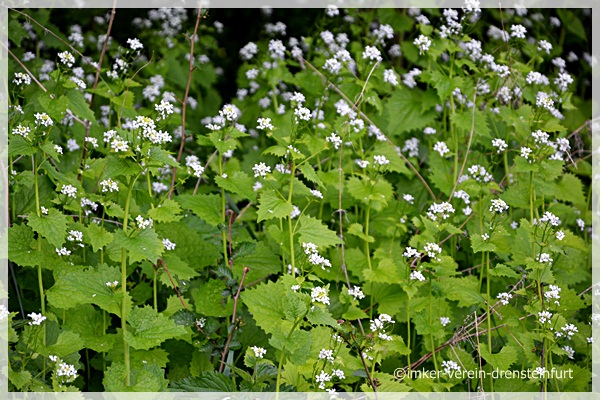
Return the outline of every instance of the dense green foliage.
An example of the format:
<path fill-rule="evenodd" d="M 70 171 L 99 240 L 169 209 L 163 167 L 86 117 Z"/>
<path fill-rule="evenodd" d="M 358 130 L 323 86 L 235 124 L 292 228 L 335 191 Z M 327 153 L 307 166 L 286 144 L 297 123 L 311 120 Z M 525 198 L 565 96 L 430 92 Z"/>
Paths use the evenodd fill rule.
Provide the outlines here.
<path fill-rule="evenodd" d="M 102 9 L 91 21 L 63 21 L 56 27 L 47 9 L 10 12 L 9 207 L 9 253 L 11 280 L 8 309 L 0 309 L 0 318 L 9 321 L 9 382 L 13 391 L 587 391 L 591 381 L 591 198 L 590 75 L 589 35 L 583 10 L 478 10 L 473 0 L 461 10 L 329 9 L 319 13 L 311 32 L 301 38 L 288 38 L 285 24 L 272 20 L 261 27 L 261 39 L 243 46 L 237 54 L 226 53 L 220 39 L 230 27 L 218 22 L 219 9 L 203 13 L 178 9 L 150 10 L 131 21 L 140 37 L 104 42 L 111 16 Z M 225 100 L 218 89 L 225 79 L 237 83 L 235 98 Z M 525 379 L 494 375 L 493 371 L 530 371 Z M 219 62 L 236 67 L 235 76 L 226 75 Z M 440 371 L 436 377 L 418 376 L 418 370 Z"/>

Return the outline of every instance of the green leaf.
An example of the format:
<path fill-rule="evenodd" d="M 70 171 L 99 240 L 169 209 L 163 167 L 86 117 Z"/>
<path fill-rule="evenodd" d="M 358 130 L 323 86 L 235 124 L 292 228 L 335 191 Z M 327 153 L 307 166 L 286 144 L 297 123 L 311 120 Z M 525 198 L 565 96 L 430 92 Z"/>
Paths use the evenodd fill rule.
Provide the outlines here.
<path fill-rule="evenodd" d="M 261 241 L 256 243 L 245 243 L 252 245 L 252 251 L 247 254 L 241 255 L 236 257 L 232 257 L 234 264 L 233 269 L 237 277 L 243 274 L 243 268 L 246 267 L 250 268 L 246 278 L 250 282 L 263 278 L 271 274 L 275 274 L 281 270 L 280 258 L 267 244 Z"/>
<path fill-rule="evenodd" d="M 303 163 L 299 168 L 299 169 L 305 178 L 309 181 L 315 183 L 320 187 L 324 189 L 325 187 L 322 181 L 318 176 L 312 166 L 308 163 Z"/>
<path fill-rule="evenodd" d="M 285 315 L 282 309 L 281 299 L 285 296 L 286 290 L 282 283 L 279 281 L 259 285 L 254 289 L 244 291 L 241 295 L 242 302 L 247 306 L 249 311 L 252 315 L 258 326 L 268 333 L 272 333 L 276 330 L 283 319 L 285 319 Z"/>
<path fill-rule="evenodd" d="M 288 291 L 285 297 L 283 297 L 282 302 L 283 311 L 286 319 L 289 321 L 294 322 L 299 318 L 303 318 L 306 314 L 308 310 L 305 302 L 300 294 Z"/>
<path fill-rule="evenodd" d="M 163 258 L 163 260 L 167 267 L 173 279 L 184 280 L 190 280 L 196 277 L 200 274 L 186 262 L 182 260 L 177 256 L 173 254 L 169 251 Z M 160 282 L 167 286 L 171 286 L 171 282 L 166 273 L 160 273 Z"/>
<path fill-rule="evenodd" d="M 292 204 L 278 196 L 272 191 L 264 191 L 260 196 L 257 214 L 257 222 L 268 220 L 275 218 L 285 218 L 289 216 L 293 209 Z"/>
<path fill-rule="evenodd" d="M 247 199 L 254 201 L 256 200 L 256 194 L 253 188 L 254 180 L 250 177 L 243 171 L 237 171 L 231 176 L 224 178 L 221 176 L 216 176 L 215 181 L 219 187 L 224 189 L 229 192 L 239 194 L 242 198 Z"/>
<path fill-rule="evenodd" d="M 216 227 L 223 222 L 221 214 L 221 196 L 216 194 L 199 194 L 195 195 L 179 195 L 176 199 L 184 209 L 190 209 L 195 214 L 212 226 Z"/>
<path fill-rule="evenodd" d="M 47 215 L 36 216 L 38 214 L 30 214 L 28 224 L 34 231 L 40 234 L 48 240 L 48 242 L 57 247 L 61 247 L 65 240 L 67 228 L 67 217 L 60 212 L 53 208 L 51 208 Z"/>
<path fill-rule="evenodd" d="M 487 117 L 483 112 L 475 108 L 472 109 L 464 110 L 451 115 L 451 122 L 458 128 L 462 130 L 466 133 L 470 133 L 474 123 L 474 136 L 482 136 L 486 138 L 491 138 L 490 133 L 491 135 L 490 129 L 487 123 Z"/>
<path fill-rule="evenodd" d="M 304 243 L 311 242 L 315 244 L 320 248 L 323 248 L 343 243 L 342 240 L 337 236 L 335 232 L 331 230 L 318 219 L 304 215 L 300 215 L 299 220 L 300 227 L 298 230 L 299 242 Z"/>
<path fill-rule="evenodd" d="M 495 276 L 503 276 L 511 278 L 518 278 L 521 276 L 511 268 L 505 265 L 501 264 L 497 264 L 493 269 L 490 269 L 490 275 Z"/>
<path fill-rule="evenodd" d="M 98 352 L 107 352 L 113 347 L 115 335 L 105 334 L 103 318 L 102 312 L 89 304 L 82 304 L 70 309 L 63 328 L 77 334 L 83 342 L 85 347 Z"/>
<path fill-rule="evenodd" d="M 376 181 L 366 177 L 361 178 L 354 176 L 347 180 L 347 188 L 350 194 L 357 200 L 367 205 L 370 205 L 373 210 L 381 211 L 393 197 L 393 186 L 383 178 L 378 178 Z"/>
<path fill-rule="evenodd" d="M 493 244 L 489 242 L 489 238 L 487 241 L 482 239 L 482 236 L 478 234 L 472 234 L 471 237 L 471 246 L 473 250 L 474 254 L 475 253 L 486 251 L 490 251 L 491 252 L 496 251 L 496 246 Z"/>
<path fill-rule="evenodd" d="M 24 266 L 34 266 L 39 265 L 40 259 L 40 252 L 37 251 L 37 241 L 34 240 L 34 234 L 31 228 L 23 224 L 14 224 L 8 228 L 8 258 L 19 265 Z"/>
<path fill-rule="evenodd" d="M 511 365 L 517 361 L 517 352 L 514 347 L 510 346 L 504 346 L 499 353 L 491 354 L 488 347 L 486 343 L 480 343 L 481 355 L 491 366 L 501 371 L 505 371 L 509 369 Z"/>
<path fill-rule="evenodd" d="M 99 225 L 94 223 L 92 223 L 87 226 L 83 229 L 84 237 L 84 241 L 92 245 L 93 252 L 96 252 L 100 249 L 112 243 L 113 241 L 113 234 L 109 232 Z"/>
<path fill-rule="evenodd" d="M 224 281 L 216 279 L 212 279 L 207 281 L 198 288 L 192 289 L 191 293 L 195 306 L 195 311 L 200 314 L 207 316 L 220 317 L 227 317 L 231 315 L 233 311 L 233 301 L 229 301 L 225 303 L 226 298 L 222 294 L 226 287 Z"/>
<path fill-rule="evenodd" d="M 331 314 L 325 307 L 315 306 L 306 316 L 308 321 L 314 325 L 324 325 L 336 328 L 338 326 L 337 321 L 333 318 Z"/>
<path fill-rule="evenodd" d="M 231 378 L 215 371 L 211 371 L 209 372 L 204 372 L 198 377 L 187 377 L 181 380 L 177 381 L 171 383 L 171 386 L 174 391 L 185 392 L 235 392 L 236 389 L 232 382 Z"/>
<path fill-rule="evenodd" d="M 187 333 L 183 326 L 175 324 L 173 320 L 154 310 L 150 305 L 143 307 L 135 307 L 130 313 L 127 322 L 132 329 L 128 329 L 125 333 L 125 337 L 129 345 L 135 349 L 146 350 L 158 346 L 166 340 L 179 337 Z"/>
<path fill-rule="evenodd" d="M 434 110 L 422 110 L 422 104 L 426 93 L 417 88 L 411 90 L 404 87 L 400 87 L 394 91 L 391 97 L 384 104 L 383 120 L 388 122 L 386 131 L 393 136 L 398 136 L 405 132 L 408 132 L 412 130 L 421 129 L 432 124 L 437 115 Z"/>
<path fill-rule="evenodd" d="M 147 364 L 140 369 L 136 368 L 132 369 L 130 373 L 130 386 L 125 386 L 125 379 L 127 372 L 124 363 L 113 361 L 110 367 L 108 367 L 104 375 L 103 382 L 105 391 L 114 392 L 158 392 L 167 390 L 168 381 L 164 376 L 164 370 L 157 365 Z"/>
<path fill-rule="evenodd" d="M 148 210 L 148 216 L 154 220 L 154 221 L 162 223 L 167 222 L 175 222 L 180 220 L 181 218 L 180 214 L 182 210 L 179 204 L 175 201 L 171 199 L 165 199 L 162 204 Z"/>
<path fill-rule="evenodd" d="M 27 384 L 31 382 L 32 378 L 30 372 L 26 370 L 17 372 L 15 371 L 9 366 L 8 375 L 9 380 L 19 391 Z"/>
<path fill-rule="evenodd" d="M 380 261 L 378 266 L 372 270 L 365 268 L 363 271 L 363 275 L 366 281 L 369 282 L 390 283 L 391 284 L 398 283 L 401 279 L 398 270 L 398 268 L 392 259 L 387 258 Z"/>
<path fill-rule="evenodd" d="M 12 19 L 9 23 L 8 28 L 9 36 L 9 40 L 15 44 L 17 48 L 21 48 L 21 43 L 23 39 L 29 40 L 30 38 L 29 34 L 21 22 L 16 19 Z M 21 390 L 21 387 L 17 387 L 17 389 Z M 9 377 L 10 379 L 10 374 Z"/>
<path fill-rule="evenodd" d="M 146 228 L 132 233 L 130 237 L 121 230 L 116 231 L 114 235 L 115 239 L 112 245 L 108 249 L 111 254 L 111 258 L 120 260 L 120 252 L 121 248 L 126 248 L 130 263 L 141 262 L 139 261 L 147 260 L 154 264 L 161 255 L 164 247 L 153 228 Z"/>
<path fill-rule="evenodd" d="M 47 356 L 52 355 L 56 355 L 61 358 L 63 358 L 84 348 L 84 342 L 77 333 L 67 330 L 63 330 L 59 335 L 56 342 L 46 347 L 42 352 Z"/>
<path fill-rule="evenodd" d="M 179 167 L 179 163 L 173 158 L 169 152 L 157 146 L 154 146 L 150 148 L 148 156 L 151 160 L 156 161 L 160 164 L 161 168 L 165 164 L 175 168 Z"/>
<path fill-rule="evenodd" d="M 86 270 L 73 270 L 72 265 L 70 268 L 55 271 L 55 284 L 46 292 L 48 301 L 54 307 L 67 310 L 79 304 L 93 304 L 97 305 L 102 309 L 121 317 L 121 304 L 123 293 L 119 290 L 116 291 L 106 286 L 107 282 L 121 281 L 121 274 L 119 268 L 103 266 Z M 127 301 L 131 304 L 131 300 L 129 296 Z M 129 306 L 126 311 L 131 307 Z"/>
<path fill-rule="evenodd" d="M 357 223 L 352 223 L 348 229 L 348 233 L 354 235 L 367 242 L 372 243 L 375 241 L 375 238 L 369 235 L 366 235 L 363 231 L 363 227 L 362 225 Z"/>
<path fill-rule="evenodd" d="M 73 113 L 74 115 L 78 117 L 82 120 L 87 120 L 91 122 L 96 122 L 95 116 L 93 112 L 89 106 L 89 102 L 84 99 L 83 93 L 77 90 L 66 90 L 66 96 L 69 100 L 69 108 Z"/>
<path fill-rule="evenodd" d="M 22 156 L 26 157 L 35 154 L 38 150 L 27 140 L 19 135 L 10 135 L 8 154 L 10 156 Z"/>
<path fill-rule="evenodd" d="M 479 281 L 474 277 L 463 277 L 461 278 L 447 277 L 439 281 L 439 283 L 444 289 L 445 294 L 448 300 L 458 301 L 458 307 L 469 307 L 478 304 L 483 304 L 485 301 L 479 292 Z"/>
<path fill-rule="evenodd" d="M 133 108 L 134 100 L 134 95 L 131 91 L 127 91 L 120 94 L 122 95 L 110 97 L 110 102 L 114 104 L 114 108 L 117 113 L 118 114 L 128 118 L 135 118 L 136 114 L 137 114 Z"/>

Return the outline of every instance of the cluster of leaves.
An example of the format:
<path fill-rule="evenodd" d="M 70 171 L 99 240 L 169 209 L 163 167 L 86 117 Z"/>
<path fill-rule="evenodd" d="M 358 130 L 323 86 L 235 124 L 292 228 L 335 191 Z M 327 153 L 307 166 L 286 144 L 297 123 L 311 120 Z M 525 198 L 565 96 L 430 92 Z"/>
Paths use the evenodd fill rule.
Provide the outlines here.
<path fill-rule="evenodd" d="M 236 97 L 225 105 L 215 87 L 221 70 L 218 13 L 176 9 L 153 10 L 131 22 L 140 29 L 139 38 L 120 43 L 105 36 L 112 15 L 99 16 L 84 30 L 76 24 L 63 31 L 52 25 L 47 10 L 11 11 L 9 146 L 10 205 L 9 257 L 16 284 L 2 318 L 10 322 L 9 380 L 12 390 L 52 391 L 468 391 L 586 391 L 591 381 L 591 309 L 590 192 L 589 81 L 592 59 L 586 52 L 565 54 L 568 43 L 590 40 L 577 11 L 479 10 L 475 1 L 468 1 L 462 10 L 327 9 L 314 25 L 312 35 L 286 39 L 286 24 L 266 22 L 263 38 L 240 49 Z M 450 372 L 479 370 L 537 370 L 532 379 L 454 377 Z M 433 379 L 407 374 L 418 367 L 446 372 Z M 558 378 L 546 372 L 571 370 Z"/>

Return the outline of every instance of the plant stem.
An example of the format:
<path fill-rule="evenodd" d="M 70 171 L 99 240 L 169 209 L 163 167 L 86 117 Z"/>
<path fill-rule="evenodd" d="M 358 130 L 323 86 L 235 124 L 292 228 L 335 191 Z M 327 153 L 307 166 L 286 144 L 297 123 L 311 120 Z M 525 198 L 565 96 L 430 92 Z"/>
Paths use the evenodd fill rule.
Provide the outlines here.
<path fill-rule="evenodd" d="M 126 386 L 130 386 L 130 365 L 129 348 L 125 334 L 127 330 L 126 322 L 127 302 L 127 287 L 126 283 L 127 279 L 127 250 L 122 247 L 121 258 L 121 285 L 123 298 L 121 304 L 121 324 L 123 344 L 124 360 L 126 372 L 125 383 Z M 127 234 L 128 221 L 132 190 L 135 182 L 139 175 L 134 178 L 129 178 L 128 189 L 124 213 L 123 232 Z"/>
<path fill-rule="evenodd" d="M 491 275 L 490 274 L 490 265 L 489 252 L 484 252 L 484 257 L 485 257 L 487 277 L 486 276 L 487 292 L 487 305 L 486 309 L 487 319 L 487 325 L 488 329 L 487 336 L 488 348 L 491 355 L 492 352 L 492 343 L 491 338 L 492 340 L 491 318 L 490 313 L 491 303 L 490 280 Z M 493 378 L 490 374 L 490 391 L 494 392 L 493 391 Z"/>
<path fill-rule="evenodd" d="M 288 229 L 290 252 L 290 258 L 292 269 L 291 274 L 292 272 L 292 277 L 295 277 L 295 256 L 293 236 L 294 233 L 292 227 L 292 219 L 290 214 L 288 217 Z M 295 166 L 293 162 L 292 162 L 290 186 L 288 197 L 288 203 L 292 203 L 293 187 L 295 171 Z"/>
<path fill-rule="evenodd" d="M 230 266 L 229 263 L 227 248 L 227 233 L 224 227 L 227 226 L 226 207 L 226 203 L 225 190 L 221 187 L 221 210 L 223 225 L 221 232 L 223 249 L 223 254 L 225 266 Z M 218 164 L 219 170 L 219 174 L 223 176 L 223 158 L 221 154 L 219 154 L 219 159 Z"/>
<path fill-rule="evenodd" d="M 153 279 L 153 306 L 156 311 L 158 311 L 157 304 L 157 270 L 158 269 L 154 268 Z"/>
<path fill-rule="evenodd" d="M 432 313 L 432 280 L 430 276 L 429 283 L 429 320 L 430 328 L 433 324 Z M 430 336 L 430 343 L 432 350 L 432 354 L 434 365 L 436 371 L 439 371 L 438 366 L 437 358 L 436 354 L 434 341 L 433 337 L 433 333 L 432 333 L 428 336 Z M 437 377 L 439 384 L 439 374 Z"/>
<path fill-rule="evenodd" d="M 285 346 L 283 346 L 279 360 L 278 367 L 278 369 L 276 381 L 276 392 L 279 393 L 281 377 L 281 371 L 284 358 L 285 354 Z M 303 317 L 297 319 L 291 329 L 286 338 L 287 339 L 289 340 L 293 332 L 298 325 L 304 318 L 304 316 L 301 316 Z"/>

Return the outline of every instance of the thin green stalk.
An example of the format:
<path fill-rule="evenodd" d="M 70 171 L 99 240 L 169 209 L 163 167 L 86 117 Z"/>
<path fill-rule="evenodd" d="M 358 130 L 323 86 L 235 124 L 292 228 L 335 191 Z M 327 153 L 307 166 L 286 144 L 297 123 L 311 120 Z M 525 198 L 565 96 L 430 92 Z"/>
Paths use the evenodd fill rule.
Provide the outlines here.
<path fill-rule="evenodd" d="M 370 208 L 370 203 L 366 208 L 365 219 L 365 234 L 368 238 L 369 232 Z M 369 270 L 372 270 L 372 264 L 370 254 L 369 242 L 365 239 L 365 254 L 367 258 L 367 262 Z M 370 301 L 369 314 L 371 319 L 373 318 L 373 314 L 374 296 L 372 295 L 368 297 L 370 297 Z M 370 286 L 372 294 L 373 292 L 373 284 L 371 281 Z"/>
<path fill-rule="evenodd" d="M 42 216 L 41 215 L 41 210 L 39 196 L 39 192 L 38 175 L 36 165 L 36 157 L 32 156 L 32 165 L 34 176 L 35 191 L 36 211 L 38 217 Z M 38 281 L 38 285 L 40 296 L 41 313 L 44 315 L 46 314 L 45 303 L 45 297 L 43 285 L 42 269 L 41 264 L 37 266 Z M 45 347 L 46 345 L 46 324 L 43 324 L 42 329 L 42 342 Z M 37 247 L 37 251 L 41 253 L 41 235 L 38 235 Z M 43 365 L 43 374 L 45 377 L 46 371 L 46 358 L 44 358 Z"/>
<path fill-rule="evenodd" d="M 285 354 L 285 350 L 286 350 L 285 346 L 283 346 L 279 360 L 278 365 L 278 369 L 276 381 L 276 392 L 279 393 L 280 387 L 282 366 Z M 291 329 L 286 338 L 287 339 L 289 340 L 293 332 L 298 325 L 304 318 L 304 316 L 301 316 L 303 317 L 297 319 Z"/>
<path fill-rule="evenodd" d="M 288 215 L 288 232 L 289 238 L 290 254 L 290 258 L 292 269 L 291 273 L 294 278 L 295 276 L 295 254 L 294 248 L 293 233 L 291 215 Z M 288 203 L 292 204 L 293 187 L 295 171 L 295 166 L 292 161 L 290 187 L 288 197 Z"/>
<path fill-rule="evenodd" d="M 221 231 L 223 251 L 223 254 L 225 266 L 229 266 L 229 263 L 227 247 L 227 239 L 228 241 L 226 229 L 224 228 Z M 225 190 L 221 187 L 221 209 L 223 225 L 225 227 L 228 223 L 226 219 L 226 201 Z M 223 158 L 221 154 L 219 154 L 219 160 L 218 164 L 219 170 L 219 174 L 223 176 Z"/>
<path fill-rule="evenodd" d="M 127 302 L 127 287 L 126 283 L 127 279 L 127 250 L 122 247 L 121 258 L 121 285 L 123 297 L 121 304 L 121 324 L 125 367 L 126 371 L 125 382 L 125 386 L 130 386 L 130 363 L 129 346 L 125 334 L 127 330 L 126 322 Z M 139 175 L 134 178 L 129 178 L 129 182 L 124 212 L 123 231 L 127 236 L 127 230 L 131 199 L 134 184 Z"/>
<path fill-rule="evenodd" d="M 487 275 L 486 279 L 487 287 L 487 301 L 488 303 L 486 308 L 487 320 L 487 325 L 488 329 L 487 338 L 489 352 L 492 353 L 492 332 L 490 310 L 491 306 L 491 302 L 490 279 L 491 278 L 490 271 L 490 265 L 489 252 L 484 252 L 486 259 L 486 271 Z M 490 374 L 490 391 L 494 392 L 493 391 L 493 378 Z"/>
<path fill-rule="evenodd" d="M 157 272 L 156 268 L 154 268 L 153 281 L 153 306 L 156 311 L 158 311 L 157 302 Z"/>
<path fill-rule="evenodd" d="M 432 315 L 433 317 L 432 304 L 432 280 L 430 276 L 429 283 L 429 322 L 430 326 L 433 326 L 433 322 Z M 435 370 L 439 371 L 436 353 L 435 349 L 435 345 L 433 337 L 433 333 L 429 334 L 430 339 L 430 343 L 432 350 L 432 356 L 434 364 Z M 437 375 L 438 384 L 439 382 L 439 375 Z"/>

